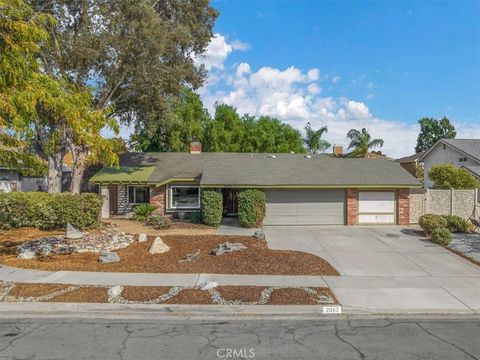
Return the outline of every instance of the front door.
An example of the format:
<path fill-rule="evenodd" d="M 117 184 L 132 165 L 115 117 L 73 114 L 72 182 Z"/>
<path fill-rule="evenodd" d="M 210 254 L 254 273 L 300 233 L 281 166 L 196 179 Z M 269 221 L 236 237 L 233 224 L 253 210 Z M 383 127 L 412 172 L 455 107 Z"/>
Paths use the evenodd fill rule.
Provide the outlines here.
<path fill-rule="evenodd" d="M 118 186 L 116 185 L 110 185 L 109 188 L 109 192 L 110 210 L 110 214 L 116 214 L 118 210 L 118 204 L 117 200 L 118 194 Z"/>
<path fill-rule="evenodd" d="M 223 189 L 223 194 L 224 214 L 227 216 L 237 216 L 238 212 L 238 205 L 237 200 L 238 190 L 236 189 Z"/>

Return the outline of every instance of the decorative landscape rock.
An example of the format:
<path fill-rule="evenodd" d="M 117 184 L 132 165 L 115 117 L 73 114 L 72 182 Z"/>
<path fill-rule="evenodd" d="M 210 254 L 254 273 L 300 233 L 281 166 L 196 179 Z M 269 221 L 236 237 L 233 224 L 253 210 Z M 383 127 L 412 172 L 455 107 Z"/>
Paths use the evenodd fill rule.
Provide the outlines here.
<path fill-rule="evenodd" d="M 480 261 L 480 234 L 476 233 L 455 233 L 451 242 L 449 243 L 447 247 L 459 252 L 465 256 L 474 260 Z"/>
<path fill-rule="evenodd" d="M 123 287 L 118 285 L 116 286 L 114 286 L 108 289 L 107 293 L 109 301 L 109 302 L 113 302 L 114 300 L 119 298 L 123 290 Z"/>
<path fill-rule="evenodd" d="M 69 239 L 79 239 L 83 238 L 84 234 L 80 231 L 70 224 L 67 224 L 66 231 L 66 238 Z"/>
<path fill-rule="evenodd" d="M 116 253 L 112 252 L 106 252 L 108 251 L 100 253 L 99 261 L 103 263 L 113 263 L 118 262 L 120 261 L 120 257 Z"/>
<path fill-rule="evenodd" d="M 218 282 L 207 281 L 199 285 L 199 289 L 202 290 L 210 290 L 214 288 L 218 287 Z"/>
<path fill-rule="evenodd" d="M 252 236 L 258 240 L 263 240 L 265 239 L 265 235 L 263 231 L 255 231 L 254 235 Z"/>
<path fill-rule="evenodd" d="M 144 233 L 140 233 L 138 237 L 138 241 L 141 242 L 146 242 L 147 240 L 147 235 Z"/>
<path fill-rule="evenodd" d="M 189 262 L 194 261 L 200 258 L 200 249 L 198 249 L 196 253 L 192 254 L 187 254 L 187 256 L 185 258 L 178 261 L 180 263 L 185 262 Z"/>
<path fill-rule="evenodd" d="M 213 255 L 218 256 L 222 255 L 226 253 L 229 253 L 241 250 L 246 249 L 246 245 L 245 247 L 242 243 L 236 243 L 224 242 L 226 243 L 219 244 L 212 252 Z"/>
<path fill-rule="evenodd" d="M 149 249 L 149 253 L 152 254 L 159 254 L 164 253 L 169 251 L 170 249 L 162 240 L 160 237 L 156 237 L 152 243 Z"/>
<path fill-rule="evenodd" d="M 20 258 L 29 258 L 30 254 L 21 255 L 22 253 L 33 252 L 34 256 L 43 256 L 65 254 L 91 252 L 97 252 L 117 250 L 129 246 L 134 240 L 133 235 L 123 233 L 118 230 L 117 226 L 113 225 L 107 225 L 102 231 L 98 231 L 83 235 L 82 239 L 67 239 L 66 236 L 52 236 L 28 241 L 16 248 Z"/>
<path fill-rule="evenodd" d="M 20 259 L 32 259 L 36 257 L 36 253 L 33 251 L 29 249 L 25 249 L 24 251 L 20 252 L 18 256 L 16 256 Z"/>

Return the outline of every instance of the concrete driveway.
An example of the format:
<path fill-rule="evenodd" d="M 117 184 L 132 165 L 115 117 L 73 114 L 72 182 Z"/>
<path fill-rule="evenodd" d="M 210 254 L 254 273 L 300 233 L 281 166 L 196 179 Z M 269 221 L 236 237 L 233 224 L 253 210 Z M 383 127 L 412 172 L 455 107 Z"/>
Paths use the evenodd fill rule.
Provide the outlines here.
<path fill-rule="evenodd" d="M 345 226 L 317 226 L 287 227 L 265 226 L 264 230 L 269 247 L 273 249 L 295 250 L 308 252 L 319 256 L 330 262 L 341 273 L 340 277 L 323 277 L 343 305 L 350 310 L 361 312 L 397 311 L 408 312 L 480 312 L 480 267 L 473 264 L 443 248 L 421 238 L 410 228 L 398 226 L 349 227 Z"/>

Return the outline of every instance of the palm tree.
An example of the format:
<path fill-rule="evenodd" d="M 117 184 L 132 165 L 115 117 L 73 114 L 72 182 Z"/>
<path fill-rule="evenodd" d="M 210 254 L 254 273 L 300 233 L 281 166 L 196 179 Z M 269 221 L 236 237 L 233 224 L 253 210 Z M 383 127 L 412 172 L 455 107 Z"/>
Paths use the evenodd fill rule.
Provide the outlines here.
<path fill-rule="evenodd" d="M 320 152 L 325 150 L 331 146 L 326 140 L 321 139 L 322 135 L 328 132 L 327 126 L 324 126 L 317 130 L 314 130 L 311 126 L 310 122 L 308 122 L 305 128 L 306 134 L 304 141 L 306 145 L 309 152 L 313 154 Z"/>
<path fill-rule="evenodd" d="M 351 141 L 347 149 L 354 148 L 354 150 L 350 154 L 354 157 L 367 157 L 368 153 L 371 148 L 382 147 L 385 142 L 381 139 L 371 139 L 371 136 L 365 128 L 361 128 L 363 129 L 360 131 L 356 129 L 352 129 L 347 133 L 347 137 L 352 140 Z"/>

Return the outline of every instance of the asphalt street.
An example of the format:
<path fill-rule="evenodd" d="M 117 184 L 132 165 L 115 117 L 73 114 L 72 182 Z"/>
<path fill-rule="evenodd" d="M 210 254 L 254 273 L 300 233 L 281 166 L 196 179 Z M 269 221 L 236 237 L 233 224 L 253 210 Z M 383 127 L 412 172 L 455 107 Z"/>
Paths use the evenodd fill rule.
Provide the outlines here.
<path fill-rule="evenodd" d="M 0 317 L 0 359 L 183 359 L 383 359 L 435 359 L 480 359 L 480 319 L 476 318 L 370 318 L 299 320 L 230 320 L 224 321 L 177 319 L 136 319 L 66 318 L 30 317 L 22 318 Z"/>

